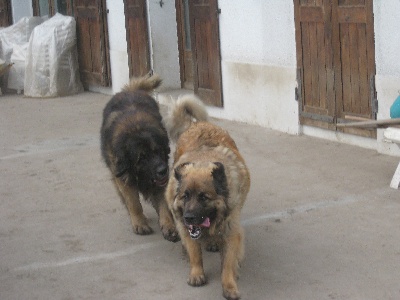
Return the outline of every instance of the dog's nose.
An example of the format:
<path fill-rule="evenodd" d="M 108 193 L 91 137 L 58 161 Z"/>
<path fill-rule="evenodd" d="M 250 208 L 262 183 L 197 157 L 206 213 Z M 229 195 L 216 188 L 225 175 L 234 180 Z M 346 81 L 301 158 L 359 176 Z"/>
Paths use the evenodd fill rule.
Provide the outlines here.
<path fill-rule="evenodd" d="M 186 224 L 193 224 L 193 223 L 195 220 L 195 215 L 193 213 L 187 212 L 184 215 L 184 219 Z"/>
<path fill-rule="evenodd" d="M 202 218 L 195 215 L 195 214 L 188 212 L 184 214 L 184 220 L 186 224 L 193 225 L 197 225 L 201 223 L 201 220 Z"/>
<path fill-rule="evenodd" d="M 157 175 L 157 177 L 161 178 L 166 176 L 168 173 L 168 167 L 165 165 L 161 165 L 156 169 Z"/>

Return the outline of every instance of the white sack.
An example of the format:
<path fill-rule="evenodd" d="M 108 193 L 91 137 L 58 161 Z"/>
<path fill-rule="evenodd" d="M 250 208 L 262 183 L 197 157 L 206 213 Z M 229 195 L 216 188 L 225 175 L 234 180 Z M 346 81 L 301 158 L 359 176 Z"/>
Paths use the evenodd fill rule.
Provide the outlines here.
<path fill-rule="evenodd" d="M 25 96 L 34 97 L 49 97 L 64 96 L 84 91 L 80 80 L 76 41 L 76 23 L 74 18 L 57 13 L 57 14 L 34 29 L 30 37 L 26 59 L 26 64 L 24 88 L 24 92 Z"/>

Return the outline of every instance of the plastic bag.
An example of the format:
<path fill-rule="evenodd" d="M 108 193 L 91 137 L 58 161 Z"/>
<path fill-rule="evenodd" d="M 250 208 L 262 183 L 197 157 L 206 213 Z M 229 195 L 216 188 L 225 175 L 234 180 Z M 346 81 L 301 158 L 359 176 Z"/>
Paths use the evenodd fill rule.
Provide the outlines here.
<path fill-rule="evenodd" d="M 40 25 L 35 27 L 30 37 L 26 59 L 26 63 L 24 87 L 24 92 L 25 96 L 34 97 L 50 97 L 63 96 L 77 93 L 83 91 L 83 87 L 80 80 L 77 50 L 76 43 L 76 23 L 74 18 L 57 13 L 51 18 Z"/>

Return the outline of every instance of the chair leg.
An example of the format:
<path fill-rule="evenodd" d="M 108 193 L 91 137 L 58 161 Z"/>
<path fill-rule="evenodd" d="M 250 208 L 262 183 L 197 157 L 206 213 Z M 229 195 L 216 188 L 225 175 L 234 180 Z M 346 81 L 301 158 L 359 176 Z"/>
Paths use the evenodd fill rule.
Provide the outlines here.
<path fill-rule="evenodd" d="M 400 163 L 399 163 L 391 181 L 390 186 L 391 188 L 396 189 L 400 189 Z"/>

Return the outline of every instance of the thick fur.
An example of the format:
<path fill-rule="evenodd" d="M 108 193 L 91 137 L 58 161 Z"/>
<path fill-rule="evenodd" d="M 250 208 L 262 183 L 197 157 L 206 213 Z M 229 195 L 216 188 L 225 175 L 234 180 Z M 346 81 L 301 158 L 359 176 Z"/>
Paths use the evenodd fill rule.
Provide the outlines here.
<path fill-rule="evenodd" d="M 175 242 L 179 240 L 179 236 L 176 230 L 173 219 L 165 200 L 164 196 L 169 173 L 168 161 L 170 152 L 168 135 L 163 125 L 158 105 L 149 93 L 161 84 L 161 79 L 156 75 L 133 79 L 120 93 L 112 97 L 104 109 L 103 114 L 103 121 L 101 129 L 101 151 L 104 160 L 111 172 L 112 178 L 120 197 L 127 207 L 135 234 L 145 235 L 153 232 L 144 215 L 140 199 L 140 194 L 153 205 L 159 216 L 159 224 L 163 235 L 165 239 Z"/>
<path fill-rule="evenodd" d="M 168 205 L 172 212 L 183 244 L 188 254 L 190 263 L 190 272 L 188 284 L 194 286 L 199 286 L 206 283 L 202 260 L 202 244 L 210 251 L 221 251 L 222 281 L 223 294 L 226 299 L 240 299 L 240 294 L 237 286 L 238 266 L 244 255 L 244 249 L 243 245 L 244 233 L 240 223 L 240 214 L 250 187 L 250 174 L 241 155 L 234 141 L 225 130 L 208 122 L 205 107 L 198 99 L 188 96 L 182 98 L 173 105 L 170 116 L 166 123 L 170 136 L 177 139 L 173 170 L 166 191 L 166 198 Z"/>

